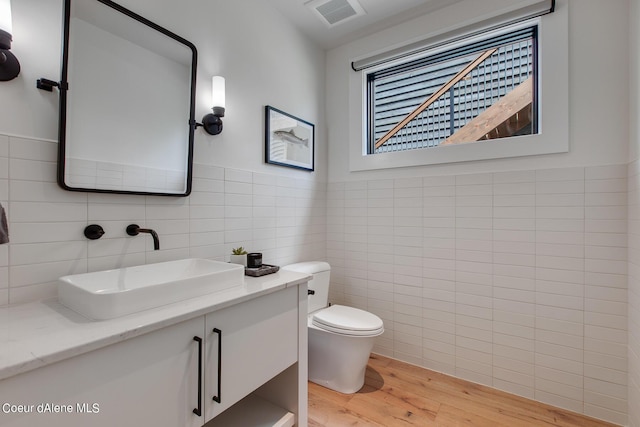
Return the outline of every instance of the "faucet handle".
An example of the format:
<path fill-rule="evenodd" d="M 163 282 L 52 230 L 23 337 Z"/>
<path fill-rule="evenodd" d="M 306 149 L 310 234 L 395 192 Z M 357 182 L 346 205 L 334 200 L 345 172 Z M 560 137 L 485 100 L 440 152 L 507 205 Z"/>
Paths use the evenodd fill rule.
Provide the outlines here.
<path fill-rule="evenodd" d="M 126 229 L 126 233 L 130 236 L 137 236 L 139 233 L 140 228 L 139 225 L 135 224 L 129 224 Z"/>
<path fill-rule="evenodd" d="M 105 233 L 104 229 L 99 225 L 97 224 L 92 224 L 85 227 L 84 232 L 85 237 L 89 239 L 94 240 L 101 238 Z"/>

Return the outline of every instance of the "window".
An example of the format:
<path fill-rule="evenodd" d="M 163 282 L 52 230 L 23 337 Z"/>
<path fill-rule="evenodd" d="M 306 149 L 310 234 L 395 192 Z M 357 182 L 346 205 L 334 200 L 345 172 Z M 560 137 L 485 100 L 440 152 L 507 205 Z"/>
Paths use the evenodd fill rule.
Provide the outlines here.
<path fill-rule="evenodd" d="M 505 30 L 501 30 L 461 40 L 434 50 L 373 69 L 366 74 L 367 117 L 366 138 L 366 155 L 421 149 L 526 135 L 539 134 L 537 80 L 538 27 L 536 23 Z"/>
<path fill-rule="evenodd" d="M 380 46 L 381 37 L 372 37 L 334 53 L 335 69 L 329 68 L 329 77 L 339 82 L 345 77 L 348 101 L 338 105 L 333 120 L 344 129 L 348 153 L 348 172 L 453 164 L 448 172 L 469 170 L 462 162 L 488 161 L 527 156 L 569 152 L 569 36 L 568 1 L 532 0 L 506 2 L 504 7 L 487 10 L 487 2 L 460 1 L 460 7 L 445 8 L 389 30 L 384 34 L 397 43 Z M 449 120 L 443 120 L 441 134 L 430 142 L 428 137 L 421 138 L 422 149 L 417 142 L 405 136 L 404 142 L 397 138 L 384 143 L 385 148 L 376 151 L 370 147 L 430 97 L 425 92 L 384 128 L 374 131 L 368 116 L 374 100 L 368 96 L 372 82 L 380 83 L 393 74 L 400 78 L 403 66 L 415 66 L 414 74 L 445 66 L 455 69 L 455 60 L 463 62 L 466 55 L 474 59 L 465 59 L 469 64 L 487 50 L 508 45 L 510 37 L 515 51 L 521 50 L 531 55 L 529 69 L 531 73 L 531 123 L 514 132 L 512 125 L 509 131 L 514 137 L 483 139 L 489 131 L 474 139 L 464 137 L 460 139 L 481 142 L 443 143 L 450 136 L 451 104 L 446 101 L 448 89 L 443 91 L 444 101 L 440 108 Z M 486 92 L 481 85 L 468 88 L 472 102 L 470 108 L 475 118 L 485 106 L 484 101 L 477 105 L 478 95 Z M 458 138 L 466 120 L 474 120 L 464 110 L 456 112 L 454 103 L 454 136 Z M 493 68 L 498 57 L 489 57 L 484 65 L 480 63 L 479 70 Z M 525 72 L 517 66 L 514 75 L 514 83 L 518 83 Z M 471 72 L 461 80 L 460 85 L 473 83 L 474 76 Z M 485 111 L 497 102 L 489 91 Z M 347 75 L 337 61 L 350 62 L 351 68 Z M 436 103 L 430 110 L 426 108 L 429 120 L 435 115 Z M 439 87 L 449 81 L 457 72 L 449 71 L 449 80 L 443 78 Z M 521 8 L 523 4 L 534 4 L 535 9 Z M 490 166 L 485 164 L 472 167 L 482 169 Z M 512 60 L 517 63 L 519 53 Z M 545 162 L 545 158 L 531 161 Z M 519 113 L 513 120 L 521 119 Z"/>

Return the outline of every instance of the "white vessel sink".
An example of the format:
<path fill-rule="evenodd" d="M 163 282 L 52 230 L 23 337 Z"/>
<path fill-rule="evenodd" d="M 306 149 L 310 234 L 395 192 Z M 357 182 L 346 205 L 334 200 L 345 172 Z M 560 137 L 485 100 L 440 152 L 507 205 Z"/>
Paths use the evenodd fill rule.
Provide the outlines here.
<path fill-rule="evenodd" d="M 111 319 L 187 299 L 228 289 L 234 287 L 242 286 L 244 278 L 244 266 L 203 259 L 186 259 L 111 270 L 65 276 L 58 279 L 58 298 L 61 304 L 89 318 L 99 320 Z"/>

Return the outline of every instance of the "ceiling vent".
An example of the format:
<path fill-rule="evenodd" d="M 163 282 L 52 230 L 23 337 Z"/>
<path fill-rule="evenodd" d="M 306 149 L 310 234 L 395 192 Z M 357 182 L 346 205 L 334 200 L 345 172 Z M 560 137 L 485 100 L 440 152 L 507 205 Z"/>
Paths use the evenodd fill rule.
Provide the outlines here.
<path fill-rule="evenodd" d="M 338 24 L 365 14 L 365 12 L 361 5 L 355 0 L 313 0 L 307 2 L 306 5 L 312 9 L 321 19 L 327 26 L 332 27 Z"/>

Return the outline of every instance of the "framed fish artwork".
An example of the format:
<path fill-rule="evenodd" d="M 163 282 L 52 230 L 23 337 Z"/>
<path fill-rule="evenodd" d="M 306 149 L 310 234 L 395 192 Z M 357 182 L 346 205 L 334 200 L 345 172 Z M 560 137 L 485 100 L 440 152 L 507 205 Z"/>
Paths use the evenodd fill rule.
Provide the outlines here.
<path fill-rule="evenodd" d="M 312 171 L 314 170 L 314 156 L 315 128 L 314 124 L 308 122 L 270 106 L 265 106 L 265 159 L 266 163 Z"/>

